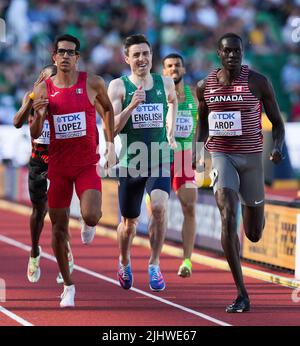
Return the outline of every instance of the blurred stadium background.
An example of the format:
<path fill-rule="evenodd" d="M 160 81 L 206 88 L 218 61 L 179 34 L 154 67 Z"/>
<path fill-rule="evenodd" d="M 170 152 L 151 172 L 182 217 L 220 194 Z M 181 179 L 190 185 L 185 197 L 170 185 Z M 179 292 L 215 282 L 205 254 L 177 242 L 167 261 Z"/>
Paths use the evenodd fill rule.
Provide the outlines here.
<path fill-rule="evenodd" d="M 0 163 L 0 197 L 28 204 L 27 177 L 27 163 L 30 152 L 30 141 L 28 129 L 17 130 L 12 127 L 13 116 L 20 106 L 24 93 L 31 88 L 41 68 L 51 62 L 52 43 L 56 35 L 64 33 L 75 35 L 81 42 L 81 60 L 79 68 L 101 75 L 108 85 L 110 80 L 128 72 L 123 59 L 122 42 L 125 37 L 134 33 L 145 33 L 153 47 L 153 71 L 161 72 L 161 57 L 172 52 L 179 52 L 185 58 L 187 73 L 184 80 L 193 87 L 197 81 L 205 77 L 219 62 L 216 53 L 216 41 L 224 32 L 234 32 L 242 36 L 245 46 L 244 63 L 269 77 L 273 84 L 281 111 L 286 123 L 285 161 L 277 167 L 269 163 L 268 156 L 272 144 L 270 126 L 264 117 L 265 153 L 265 169 L 267 197 L 277 208 L 267 207 L 267 217 L 271 218 L 265 246 L 272 241 L 280 247 L 278 254 L 272 247 L 272 254 L 266 252 L 266 259 L 276 256 L 275 265 L 291 269 L 295 267 L 295 239 L 284 238 L 289 232 L 296 233 L 296 216 L 299 210 L 300 153 L 300 0 L 155 0 L 74 0 L 0 0 L 0 18 L 4 19 L 6 34 L 0 45 Z M 219 249 L 220 224 L 213 198 L 211 192 L 207 200 L 203 193 L 199 198 L 199 210 L 200 220 L 198 226 L 197 244 Z M 110 195 L 105 197 L 107 202 L 107 211 L 116 210 L 116 186 L 109 187 Z M 264 252 L 257 249 L 251 248 L 245 243 L 241 251 L 245 257 Z M 118 215 L 108 215 L 103 210 L 103 221 L 114 226 L 118 221 Z M 176 230 L 174 238 L 179 238 L 180 219 L 174 219 L 169 226 L 171 232 Z M 279 220 L 276 215 L 284 218 L 279 233 L 272 233 Z M 288 260 L 278 261 L 280 251 L 288 252 Z M 146 229 L 146 214 L 141 216 L 141 231 Z M 278 203 L 284 208 L 291 207 L 293 211 L 277 210 Z M 172 197 L 170 206 L 180 209 Z M 213 235 L 207 233 L 212 229 Z M 207 243 L 205 237 L 211 238 Z"/>

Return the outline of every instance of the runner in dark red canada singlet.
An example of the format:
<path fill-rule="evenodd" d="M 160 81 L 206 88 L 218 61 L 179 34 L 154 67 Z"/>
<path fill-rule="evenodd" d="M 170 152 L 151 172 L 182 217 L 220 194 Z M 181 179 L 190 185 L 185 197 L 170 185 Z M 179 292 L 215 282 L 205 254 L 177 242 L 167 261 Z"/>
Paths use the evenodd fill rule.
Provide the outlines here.
<path fill-rule="evenodd" d="M 220 211 L 222 224 L 221 235 L 221 241 L 224 253 L 232 273 L 237 290 L 237 297 L 234 302 L 226 307 L 226 312 L 232 313 L 250 311 L 250 300 L 243 279 L 240 261 L 240 245 L 237 230 L 237 210 L 239 198 L 242 205 L 242 215 L 245 234 L 250 241 L 257 242 L 261 238 L 264 225 L 264 185 L 262 159 L 262 151 L 261 110 L 263 105 L 267 116 L 272 124 L 274 147 L 270 155 L 270 160 L 278 164 L 282 159 L 282 148 L 284 140 L 284 126 L 275 97 L 273 87 L 266 77 L 242 64 L 243 48 L 242 39 L 234 33 L 227 33 L 218 40 L 218 53 L 222 66 L 210 74 L 207 79 L 199 82 L 197 86 L 197 91 L 199 119 L 197 130 L 197 142 L 204 142 L 212 157 L 212 169 L 211 176 L 217 205 Z M 194 155 L 193 165 L 204 159 Z"/>
<path fill-rule="evenodd" d="M 34 139 L 40 135 L 43 124 L 47 117 L 50 127 L 49 163 L 48 174 L 50 185 L 48 192 L 49 214 L 52 224 L 52 245 L 64 282 L 64 291 L 62 295 L 60 304 L 61 308 L 74 306 L 75 288 L 70 275 L 67 258 L 68 225 L 70 205 L 74 186 L 80 202 L 81 215 L 85 223 L 91 227 L 95 226 L 101 217 L 101 181 L 98 166 L 99 157 L 98 148 L 98 134 L 96 124 L 95 101 L 99 103 L 103 111 L 101 115 L 105 124 L 107 141 L 113 144 L 114 136 L 114 117 L 111 103 L 108 98 L 104 82 L 101 77 L 76 71 L 76 66 L 79 58 L 80 42 L 72 35 L 63 35 L 56 38 L 53 58 L 57 66 L 57 74 L 53 77 L 40 85 L 34 90 L 37 98 L 47 98 L 49 105 L 43 109 L 36 112 L 31 129 L 31 134 Z M 108 163 L 114 155 L 113 145 L 108 145 L 107 149 Z"/>

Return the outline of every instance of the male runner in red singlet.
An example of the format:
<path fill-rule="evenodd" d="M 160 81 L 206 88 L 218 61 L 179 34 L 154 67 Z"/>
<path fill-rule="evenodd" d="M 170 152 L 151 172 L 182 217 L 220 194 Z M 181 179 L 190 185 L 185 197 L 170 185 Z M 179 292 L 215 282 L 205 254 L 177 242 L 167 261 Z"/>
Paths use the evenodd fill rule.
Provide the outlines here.
<path fill-rule="evenodd" d="M 31 128 L 31 134 L 34 139 L 40 135 L 46 116 L 50 126 L 49 165 L 48 174 L 50 185 L 48 192 L 49 213 L 52 224 L 52 246 L 61 272 L 64 280 L 64 291 L 61 297 L 60 307 L 69 307 L 74 306 L 75 288 L 69 272 L 67 256 L 67 249 L 69 210 L 74 185 L 79 198 L 82 218 L 88 226 L 95 226 L 101 217 L 101 181 L 98 166 L 99 159 L 98 146 L 98 134 L 96 123 L 95 100 L 99 102 L 103 111 L 101 115 L 105 124 L 107 138 L 110 143 L 107 148 L 107 165 L 109 166 L 116 157 L 113 149 L 114 127 L 114 118 L 112 106 L 108 98 L 104 82 L 100 77 L 75 70 L 79 58 L 80 42 L 72 35 L 63 35 L 56 38 L 53 56 L 58 70 L 56 75 L 33 89 L 37 99 L 42 98 L 48 100 L 48 106 L 36 112 Z"/>
<path fill-rule="evenodd" d="M 242 205 L 242 214 L 244 227 L 247 238 L 253 242 L 257 242 L 261 237 L 264 226 L 264 178 L 262 161 L 263 139 L 261 121 L 261 115 L 262 105 L 272 125 L 272 132 L 274 143 L 274 148 L 270 155 L 270 160 L 277 164 L 282 160 L 282 148 L 284 140 L 284 126 L 271 83 L 262 75 L 242 64 L 243 47 L 241 38 L 237 35 L 232 33 L 227 33 L 218 40 L 218 55 L 221 61 L 222 68 L 214 70 L 206 79 L 197 83 L 197 95 L 199 102 L 199 119 L 197 131 L 197 142 L 204 142 L 212 157 L 212 170 L 211 175 L 216 201 L 221 214 L 222 224 L 221 243 L 237 288 L 237 298 L 226 308 L 227 312 L 242 312 L 250 310 L 250 301 L 243 280 L 239 254 L 240 245 L 237 231 L 237 208 L 239 198 Z M 196 161 L 205 159 L 194 156 Z"/>
<path fill-rule="evenodd" d="M 28 263 L 27 272 L 27 277 L 30 282 L 35 283 L 39 280 L 41 273 L 40 265 L 41 249 L 39 245 L 39 241 L 48 207 L 47 202 L 47 183 L 48 161 L 48 145 L 50 140 L 49 123 L 45 122 L 42 134 L 38 139 L 32 139 L 32 152 L 30 160 L 28 164 L 29 173 L 28 178 L 29 193 L 32 206 L 32 213 L 30 217 L 30 226 L 32 247 Z M 33 118 L 33 107 L 38 110 L 48 103 L 43 99 L 34 101 L 34 94 L 29 90 L 24 96 L 21 107 L 15 115 L 13 122 L 16 128 L 21 128 L 26 121 L 31 125 Z M 56 66 L 52 64 L 44 67 L 35 83 L 35 87 L 45 80 L 56 74 L 57 70 Z M 72 271 L 73 267 L 73 257 L 69 244 L 69 252 L 68 254 L 70 270 Z M 57 278 L 58 284 L 61 277 L 60 273 Z"/>

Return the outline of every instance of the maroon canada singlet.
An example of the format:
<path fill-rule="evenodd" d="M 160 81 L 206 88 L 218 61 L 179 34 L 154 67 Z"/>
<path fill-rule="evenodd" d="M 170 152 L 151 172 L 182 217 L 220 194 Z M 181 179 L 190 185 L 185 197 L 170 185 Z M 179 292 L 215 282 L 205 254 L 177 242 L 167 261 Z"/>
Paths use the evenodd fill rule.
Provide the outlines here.
<path fill-rule="evenodd" d="M 236 112 L 240 113 L 241 129 L 240 128 L 241 135 L 226 136 L 218 135 L 210 135 L 205 146 L 208 151 L 213 152 L 236 153 L 255 153 L 262 152 L 263 148 L 263 140 L 261 120 L 261 109 L 262 111 L 261 101 L 255 96 L 251 92 L 248 85 L 248 80 L 249 70 L 247 65 L 243 65 L 239 76 L 228 86 L 221 85 L 217 79 L 218 68 L 208 75 L 204 93 L 204 97 L 211 117 L 229 117 Z M 226 126 L 229 122 L 221 124 L 219 126 Z M 219 124 L 215 122 L 216 128 Z"/>

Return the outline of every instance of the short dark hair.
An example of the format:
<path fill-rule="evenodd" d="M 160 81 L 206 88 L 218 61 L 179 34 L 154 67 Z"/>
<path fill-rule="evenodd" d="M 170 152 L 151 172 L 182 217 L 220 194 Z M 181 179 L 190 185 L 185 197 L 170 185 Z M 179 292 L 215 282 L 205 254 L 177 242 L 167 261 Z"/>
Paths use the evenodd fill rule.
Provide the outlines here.
<path fill-rule="evenodd" d="M 223 39 L 232 38 L 240 40 L 240 41 L 243 48 L 243 43 L 242 38 L 238 35 L 234 33 L 228 32 L 230 33 L 226 33 L 220 37 L 217 43 L 218 48 L 220 49 L 221 47 L 222 41 Z"/>
<path fill-rule="evenodd" d="M 80 41 L 74 36 L 67 34 L 62 34 L 64 35 L 60 35 L 55 38 L 54 47 L 54 51 L 56 52 L 58 47 L 58 43 L 61 41 L 66 41 L 74 43 L 76 45 L 75 50 L 78 51 L 80 50 Z"/>
<path fill-rule="evenodd" d="M 182 63 L 183 67 L 185 65 L 183 57 L 180 54 L 176 53 L 171 53 L 169 54 L 162 59 L 162 63 L 164 67 L 165 60 L 170 59 L 180 59 Z"/>
<path fill-rule="evenodd" d="M 141 34 L 135 34 L 125 38 L 123 45 L 124 47 L 124 52 L 126 56 L 128 56 L 129 48 L 129 47 L 133 45 L 138 44 L 144 43 L 148 45 L 151 52 L 151 46 L 145 35 Z"/>

